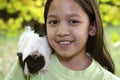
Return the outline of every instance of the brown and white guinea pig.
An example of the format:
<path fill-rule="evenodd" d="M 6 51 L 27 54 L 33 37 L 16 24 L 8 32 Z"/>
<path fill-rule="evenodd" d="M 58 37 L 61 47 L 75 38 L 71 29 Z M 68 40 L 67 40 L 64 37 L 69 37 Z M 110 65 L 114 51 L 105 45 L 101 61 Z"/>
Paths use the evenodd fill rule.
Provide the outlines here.
<path fill-rule="evenodd" d="M 34 27 L 33 28 L 30 26 L 25 26 L 25 30 L 20 37 L 20 39 L 18 45 L 18 53 L 17 53 L 20 65 L 21 66 L 23 71 L 25 75 L 28 75 L 38 73 L 38 71 L 42 71 L 43 74 L 47 69 L 46 69 L 49 62 L 50 56 L 50 55 L 52 51 L 47 40 L 45 29 L 45 27 L 43 25 L 36 23 Z"/>

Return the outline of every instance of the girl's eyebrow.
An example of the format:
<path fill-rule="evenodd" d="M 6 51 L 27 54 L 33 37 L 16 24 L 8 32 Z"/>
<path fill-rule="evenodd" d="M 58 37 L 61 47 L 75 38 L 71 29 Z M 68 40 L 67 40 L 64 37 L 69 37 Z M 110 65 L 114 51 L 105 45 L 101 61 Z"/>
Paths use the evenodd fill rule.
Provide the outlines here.
<path fill-rule="evenodd" d="M 82 17 L 78 14 L 74 13 L 72 14 L 68 14 L 68 17 L 77 17 L 81 18 Z M 56 15 L 50 14 L 52 15 L 48 15 L 48 18 L 56 18 Z"/>
<path fill-rule="evenodd" d="M 56 16 L 54 15 L 48 15 L 48 18 L 56 18 Z"/>
<path fill-rule="evenodd" d="M 68 17 L 81 17 L 81 16 L 75 13 L 68 15 Z"/>

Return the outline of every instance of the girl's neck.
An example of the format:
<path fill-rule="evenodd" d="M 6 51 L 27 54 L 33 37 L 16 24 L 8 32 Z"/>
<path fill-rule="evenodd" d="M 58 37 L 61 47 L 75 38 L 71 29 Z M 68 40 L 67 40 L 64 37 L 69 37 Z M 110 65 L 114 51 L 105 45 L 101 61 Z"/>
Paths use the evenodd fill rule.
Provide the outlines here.
<path fill-rule="evenodd" d="M 59 60 L 61 63 L 62 64 L 66 67 L 72 70 L 77 71 L 83 70 L 87 68 L 91 63 L 91 60 L 87 54 L 81 54 L 79 55 L 78 55 L 75 57 L 66 58 L 58 56 L 57 56 Z"/>

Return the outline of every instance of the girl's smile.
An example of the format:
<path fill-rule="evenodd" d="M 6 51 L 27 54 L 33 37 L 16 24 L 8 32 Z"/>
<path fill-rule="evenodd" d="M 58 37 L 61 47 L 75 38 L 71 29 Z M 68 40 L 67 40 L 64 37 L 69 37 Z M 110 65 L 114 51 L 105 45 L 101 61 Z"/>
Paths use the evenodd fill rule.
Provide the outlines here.
<path fill-rule="evenodd" d="M 56 39 L 56 43 L 58 44 L 59 48 L 64 49 L 62 50 L 67 49 L 71 46 L 73 46 L 71 45 L 75 42 L 74 41 L 73 39 L 64 39 L 60 38 L 62 39 Z"/>

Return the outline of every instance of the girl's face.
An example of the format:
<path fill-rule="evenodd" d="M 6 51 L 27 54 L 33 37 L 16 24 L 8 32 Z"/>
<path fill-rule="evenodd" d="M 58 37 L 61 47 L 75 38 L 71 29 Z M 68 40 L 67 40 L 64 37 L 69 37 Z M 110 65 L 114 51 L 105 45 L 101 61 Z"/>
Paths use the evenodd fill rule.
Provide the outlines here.
<path fill-rule="evenodd" d="M 53 0 L 51 4 L 50 5 L 47 18 L 47 30 L 48 40 L 53 49 L 55 50 L 57 55 L 61 57 L 75 57 L 79 55 L 85 54 L 86 46 L 87 41 L 89 33 L 89 29 L 90 23 L 88 15 L 84 12 L 82 8 L 73 0 Z"/>

